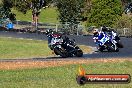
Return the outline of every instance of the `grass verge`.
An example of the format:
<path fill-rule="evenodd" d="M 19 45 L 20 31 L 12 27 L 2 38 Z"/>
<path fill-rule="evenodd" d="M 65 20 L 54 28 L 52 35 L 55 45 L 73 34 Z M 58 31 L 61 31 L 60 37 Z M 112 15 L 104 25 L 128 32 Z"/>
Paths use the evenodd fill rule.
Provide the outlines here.
<path fill-rule="evenodd" d="M 83 86 L 79 86 L 76 82 L 76 76 L 78 73 L 78 69 L 79 65 L 68 65 L 64 66 L 55 67 L 43 68 L 33 69 L 9 70 L 0 70 L 0 87 L 3 88 L 130 88 L 132 87 L 132 83 L 128 84 L 87 84 Z M 99 63 L 83 64 L 82 65 L 85 69 L 88 75 L 89 74 L 113 74 L 128 74 L 132 75 L 132 62 L 130 61 L 125 61 L 121 62 L 117 61 L 119 62 L 107 62 Z"/>
<path fill-rule="evenodd" d="M 47 56 L 52 54 L 51 50 L 48 48 L 47 43 L 46 41 L 30 40 L 22 39 L 8 38 L 4 38 L 0 37 L 0 58 L 3 59 L 8 59 L 21 58 L 25 58 L 38 57 L 42 57 Z"/>
<path fill-rule="evenodd" d="M 33 40 L 22 39 L 8 38 L 0 37 L 0 59 L 17 59 L 21 58 L 19 59 L 26 58 L 33 58 L 38 57 L 38 58 L 42 57 L 51 56 L 53 55 L 51 50 L 48 48 L 47 41 L 43 41 Z M 82 49 L 84 53 L 88 53 L 92 51 L 93 50 L 89 47 L 82 45 L 80 45 L 81 50 Z"/>

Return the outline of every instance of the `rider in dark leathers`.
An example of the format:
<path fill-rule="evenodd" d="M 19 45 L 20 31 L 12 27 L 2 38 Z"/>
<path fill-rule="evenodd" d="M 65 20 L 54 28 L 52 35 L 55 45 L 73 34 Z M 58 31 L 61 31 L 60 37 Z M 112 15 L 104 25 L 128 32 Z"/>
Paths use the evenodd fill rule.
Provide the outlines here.
<path fill-rule="evenodd" d="M 53 34 L 57 34 L 61 36 L 59 37 L 63 39 L 63 44 L 62 42 L 63 45 L 66 44 L 71 41 L 67 36 L 64 36 L 59 33 L 55 32 L 51 29 L 48 29 L 46 32 L 46 34 L 48 38 L 48 46 L 52 51 L 53 49 L 51 42 L 52 38 L 53 38 Z M 66 48 L 65 46 L 64 48 Z"/>

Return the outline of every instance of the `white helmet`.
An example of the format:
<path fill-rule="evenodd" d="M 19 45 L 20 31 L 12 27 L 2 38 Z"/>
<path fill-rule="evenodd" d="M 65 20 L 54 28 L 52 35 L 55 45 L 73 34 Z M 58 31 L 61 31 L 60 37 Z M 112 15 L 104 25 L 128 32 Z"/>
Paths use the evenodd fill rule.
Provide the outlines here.
<path fill-rule="evenodd" d="M 93 34 L 98 33 L 100 31 L 96 28 L 93 29 Z"/>

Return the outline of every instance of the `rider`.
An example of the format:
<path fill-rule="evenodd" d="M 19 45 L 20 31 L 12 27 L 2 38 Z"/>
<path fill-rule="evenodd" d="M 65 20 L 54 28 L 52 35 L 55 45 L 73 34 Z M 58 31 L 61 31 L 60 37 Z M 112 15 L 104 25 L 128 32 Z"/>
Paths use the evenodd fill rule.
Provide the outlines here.
<path fill-rule="evenodd" d="M 48 38 L 48 47 L 52 50 L 53 50 L 52 43 L 51 45 L 52 38 L 57 37 L 58 38 L 62 38 L 64 43 L 65 40 L 67 39 L 63 39 L 65 37 L 62 37 L 62 35 L 60 33 L 56 32 L 51 29 L 48 29 L 46 32 L 46 34 Z"/>
<path fill-rule="evenodd" d="M 46 34 L 48 38 L 48 46 L 52 51 L 53 49 L 53 48 L 51 44 L 51 41 L 53 37 L 52 34 L 53 34 L 53 30 L 52 29 L 48 29 L 46 32 Z"/>
<path fill-rule="evenodd" d="M 93 39 L 95 44 L 98 50 L 99 48 L 98 43 L 100 42 L 98 41 L 99 39 L 100 32 L 99 31 L 97 28 L 94 28 L 93 31 Z"/>
<path fill-rule="evenodd" d="M 101 33 L 106 33 L 107 35 L 108 31 L 108 28 L 106 26 L 102 26 L 101 29 Z"/>
<path fill-rule="evenodd" d="M 114 29 L 106 28 L 104 25 L 102 28 L 102 33 L 103 33 L 107 35 L 109 35 L 107 36 L 111 38 L 111 39 L 116 41 L 118 43 L 116 43 L 119 48 L 123 48 L 123 46 L 120 41 L 120 38 Z"/>
<path fill-rule="evenodd" d="M 94 28 L 93 31 L 93 39 L 96 41 L 94 41 L 95 43 L 98 39 L 99 34 L 99 30 L 96 28 Z"/>
<path fill-rule="evenodd" d="M 120 40 L 119 36 L 117 34 L 114 29 L 106 28 L 108 27 L 103 26 L 102 28 L 102 32 L 106 34 L 111 38 L 115 40 Z"/>
<path fill-rule="evenodd" d="M 93 32 L 94 36 L 93 38 L 95 43 L 97 47 L 98 50 L 99 48 L 99 40 L 101 40 L 104 36 L 108 35 L 108 27 L 107 29 L 104 25 L 103 27 L 102 25 L 101 30 L 100 32 L 97 28 L 94 28 Z"/>
<path fill-rule="evenodd" d="M 96 28 L 93 29 L 94 38 L 93 38 L 95 41 L 96 43 L 98 39 L 99 40 L 103 38 L 105 34 L 108 34 L 108 30 L 104 25 L 102 28 L 101 26 L 101 31 L 100 31 Z"/>

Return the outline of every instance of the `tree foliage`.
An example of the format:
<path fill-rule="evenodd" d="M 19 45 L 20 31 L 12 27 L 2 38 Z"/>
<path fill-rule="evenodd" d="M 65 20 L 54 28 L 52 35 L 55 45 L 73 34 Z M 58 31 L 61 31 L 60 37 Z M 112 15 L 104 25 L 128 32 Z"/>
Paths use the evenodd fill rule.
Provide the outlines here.
<path fill-rule="evenodd" d="M 2 1 L 0 5 L 0 18 L 8 18 L 12 15 L 10 7 L 11 9 L 13 6 L 12 1 L 8 0 L 2 0 Z"/>
<path fill-rule="evenodd" d="M 90 12 L 92 8 L 92 4 L 91 1 L 93 0 L 85 0 L 84 5 L 84 14 L 85 16 L 89 15 Z"/>
<path fill-rule="evenodd" d="M 25 14 L 26 14 L 26 13 L 30 8 L 30 6 L 29 1 L 31 0 L 27 1 L 28 0 L 12 0 L 13 6 L 15 9 Z"/>
<path fill-rule="evenodd" d="M 122 14 L 122 5 L 120 0 L 92 0 L 92 7 L 88 21 L 88 25 L 101 26 L 105 25 L 108 26 L 113 27 L 113 26 L 115 23 L 119 18 Z"/>
<path fill-rule="evenodd" d="M 82 17 L 83 10 L 82 12 L 83 4 L 84 0 L 57 0 L 56 3 L 57 1 L 57 6 L 59 13 L 59 18 L 62 23 L 67 22 L 73 23 L 77 23 Z"/>
<path fill-rule="evenodd" d="M 27 14 L 25 13 L 29 10 L 35 10 L 35 8 L 37 12 L 42 8 L 45 6 L 46 6 L 46 0 L 10 0 L 13 2 L 13 6 L 19 11 L 25 14 Z"/>
<path fill-rule="evenodd" d="M 117 22 L 115 26 L 115 27 L 120 29 L 124 28 L 128 28 L 132 29 L 132 16 L 127 15 L 123 14 L 123 15 Z"/>
<path fill-rule="evenodd" d="M 129 3 L 132 2 L 132 0 L 121 0 L 121 1 L 124 5 Z"/>
<path fill-rule="evenodd" d="M 29 10 L 33 10 L 32 11 L 33 18 L 37 16 L 37 18 L 40 13 L 41 9 L 47 5 L 47 3 L 48 3 L 52 0 L 2 0 L 1 3 L 2 3 L 0 7 L 0 17 L 3 18 L 10 18 L 10 20 L 15 20 L 15 14 L 13 13 L 11 13 L 11 8 L 14 8 L 19 11 L 25 14 L 27 14 L 25 13 Z"/>

